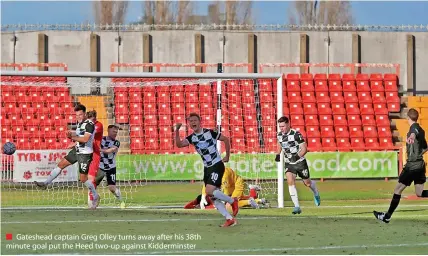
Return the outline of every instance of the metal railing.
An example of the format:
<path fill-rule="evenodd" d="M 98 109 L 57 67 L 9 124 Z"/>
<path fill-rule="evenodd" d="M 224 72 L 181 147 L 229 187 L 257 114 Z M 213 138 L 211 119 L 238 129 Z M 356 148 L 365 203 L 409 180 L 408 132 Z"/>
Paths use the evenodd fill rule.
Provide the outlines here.
<path fill-rule="evenodd" d="M 140 31 L 163 30 L 185 30 L 208 31 L 215 30 L 262 31 L 380 31 L 397 32 L 401 31 L 428 32 L 428 24 L 412 25 L 363 25 L 357 24 L 337 25 L 309 24 L 305 25 L 287 24 L 262 24 L 258 25 L 242 24 L 172 24 L 162 25 L 140 24 L 112 24 L 76 23 L 74 24 L 6 24 L 1 26 L 1 31 L 32 31 L 55 30 L 89 31 Z"/>

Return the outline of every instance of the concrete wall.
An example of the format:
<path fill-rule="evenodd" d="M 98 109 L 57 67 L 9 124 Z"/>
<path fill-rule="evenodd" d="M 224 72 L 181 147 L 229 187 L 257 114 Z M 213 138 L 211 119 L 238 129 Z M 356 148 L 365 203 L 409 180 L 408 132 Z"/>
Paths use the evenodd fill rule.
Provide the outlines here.
<path fill-rule="evenodd" d="M 203 58 L 205 63 L 248 63 L 248 34 L 253 33 L 256 37 L 256 60 L 258 64 L 265 63 L 300 63 L 300 33 L 308 35 L 308 57 L 310 63 L 328 63 L 352 62 L 352 34 L 357 32 L 326 31 L 322 32 L 274 31 L 263 32 L 223 31 L 160 31 L 138 32 L 109 32 L 95 32 L 100 38 L 100 71 L 110 71 L 110 65 L 115 62 L 130 63 L 143 63 L 147 59 L 143 37 L 144 33 L 151 35 L 151 55 L 153 63 L 195 63 L 195 34 L 200 33 L 203 37 Z M 91 31 L 51 31 L 23 32 L 3 32 L 1 40 L 2 45 L 1 54 L 1 63 L 9 63 L 38 62 L 38 33 L 45 33 L 48 38 L 48 62 L 62 62 L 67 64 L 70 71 L 90 71 L 90 58 L 91 54 L 90 39 Z M 401 65 L 400 79 L 401 89 L 407 89 L 407 43 L 406 36 L 410 34 L 415 36 L 415 83 L 417 90 L 428 90 L 428 32 L 358 32 L 361 39 L 361 50 L 360 54 L 361 62 L 376 63 L 397 63 Z M 348 71 L 340 68 L 312 68 L 311 73 L 325 72 L 334 73 Z M 194 68 L 162 68 L 161 72 L 194 72 Z M 299 68 L 288 68 L 282 69 L 264 68 L 264 72 L 299 72 Z M 247 72 L 247 68 L 225 68 L 225 72 Z M 372 68 L 363 70 L 363 72 L 384 72 L 385 69 Z M 70 79 L 70 82 L 89 83 L 90 81 L 83 79 Z M 80 90 L 84 93 L 88 92 L 88 88 L 81 87 L 73 90 Z M 122 69 L 118 71 L 142 71 L 142 69 Z M 215 72 L 217 68 L 210 68 L 206 72 Z M 13 35 L 18 37 L 15 45 L 13 41 Z"/>

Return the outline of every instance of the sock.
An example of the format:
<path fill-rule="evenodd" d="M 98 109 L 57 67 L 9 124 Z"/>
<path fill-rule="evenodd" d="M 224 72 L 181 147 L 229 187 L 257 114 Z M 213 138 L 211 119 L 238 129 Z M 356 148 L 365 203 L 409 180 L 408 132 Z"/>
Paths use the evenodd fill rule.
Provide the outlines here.
<path fill-rule="evenodd" d="M 225 195 L 223 192 L 218 189 L 217 189 L 213 192 L 213 196 L 217 199 L 219 199 L 223 201 L 227 202 L 231 204 L 234 202 L 234 198 L 233 200 L 230 196 Z"/>
<path fill-rule="evenodd" d="M 88 180 L 84 183 L 89 190 L 91 192 L 92 192 L 94 198 L 97 198 L 98 196 L 98 195 L 94 186 L 92 182 L 93 181 Z"/>
<path fill-rule="evenodd" d="M 291 186 L 289 186 L 289 192 L 293 203 L 295 207 L 300 207 L 298 199 L 297 191 L 295 185 Z"/>
<path fill-rule="evenodd" d="M 401 195 L 395 194 L 394 194 L 392 199 L 390 205 L 389 209 L 385 216 L 387 220 L 388 219 L 392 216 L 392 215 L 398 206 L 401 198 Z"/>
<path fill-rule="evenodd" d="M 119 188 L 116 188 L 116 189 L 113 193 L 119 201 L 122 201 L 121 194 Z"/>
<path fill-rule="evenodd" d="M 49 185 L 56 177 L 57 179 L 57 176 L 61 173 L 61 169 L 58 167 L 57 167 L 53 169 L 45 182 L 46 185 Z"/>
<path fill-rule="evenodd" d="M 311 180 L 311 183 L 310 188 L 314 194 L 315 196 L 319 196 L 319 194 L 318 190 L 316 186 L 316 182 L 313 180 Z"/>
<path fill-rule="evenodd" d="M 245 207 L 246 206 L 250 206 L 249 200 L 239 200 L 238 203 L 239 208 Z"/>
<path fill-rule="evenodd" d="M 428 197 L 428 190 L 423 190 L 421 196 L 421 197 L 425 197 L 423 198 Z"/>
<path fill-rule="evenodd" d="M 93 195 L 91 191 L 89 191 L 89 195 L 91 202 L 93 199 Z M 93 183 L 95 190 L 97 187 L 97 185 L 95 181 Z"/>
<path fill-rule="evenodd" d="M 219 199 L 216 199 L 214 202 L 214 204 L 217 209 L 222 215 L 223 216 L 227 219 L 233 219 L 233 218 L 227 210 L 224 203 Z"/>

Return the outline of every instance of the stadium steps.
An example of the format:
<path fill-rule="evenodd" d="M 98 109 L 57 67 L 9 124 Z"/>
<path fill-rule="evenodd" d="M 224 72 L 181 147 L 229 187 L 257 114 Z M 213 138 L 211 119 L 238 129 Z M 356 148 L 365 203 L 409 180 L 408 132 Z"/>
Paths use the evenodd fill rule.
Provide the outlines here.
<path fill-rule="evenodd" d="M 104 129 L 104 133 L 107 133 L 108 119 L 107 115 L 107 111 L 105 107 L 106 105 L 106 96 L 78 96 L 78 101 L 82 104 L 86 106 L 87 110 L 88 111 L 92 110 L 96 110 L 97 114 L 97 120 L 103 124 Z"/>

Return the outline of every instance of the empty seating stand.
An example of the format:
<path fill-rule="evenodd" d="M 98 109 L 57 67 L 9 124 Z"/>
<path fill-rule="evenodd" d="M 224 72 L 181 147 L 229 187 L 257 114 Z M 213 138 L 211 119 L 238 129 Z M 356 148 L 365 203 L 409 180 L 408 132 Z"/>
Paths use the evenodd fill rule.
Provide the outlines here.
<path fill-rule="evenodd" d="M 9 142 L 14 142 L 19 149 L 65 149 L 72 141 L 66 138 L 67 125 L 75 121 L 74 106 L 74 101 L 67 86 L 65 77 L 40 77 L 2 76 L 2 90 L 1 101 L 2 107 L 0 116 L 2 129 L 1 134 L 2 143 Z M 19 86 L 11 85 L 19 82 Z"/>
<path fill-rule="evenodd" d="M 328 74 L 286 74 L 283 86 L 283 114 L 290 117 L 292 126 L 304 135 L 310 151 L 319 151 L 382 150 L 393 147 L 392 136 L 388 113 L 400 111 L 400 99 L 398 95 L 398 77 L 394 74 Z M 130 125 L 131 153 L 153 154 L 158 153 L 183 153 L 194 152 L 191 148 L 177 149 L 174 144 L 173 124 L 180 122 L 185 124 L 185 117 L 193 111 L 202 115 L 204 127 L 214 128 L 216 115 L 216 87 L 211 84 L 166 84 L 162 86 L 139 86 L 140 79 L 129 78 L 113 79 L 115 85 L 115 112 L 116 122 Z M 223 82 L 222 115 L 222 133 L 231 137 L 232 151 L 237 153 L 254 152 L 273 152 L 277 151 L 276 130 L 277 94 L 275 79 L 259 79 L 256 84 L 254 80 L 229 80 Z M 182 139 L 191 131 L 184 128 L 179 132 Z"/>

